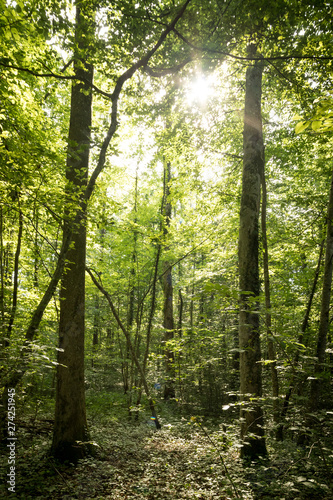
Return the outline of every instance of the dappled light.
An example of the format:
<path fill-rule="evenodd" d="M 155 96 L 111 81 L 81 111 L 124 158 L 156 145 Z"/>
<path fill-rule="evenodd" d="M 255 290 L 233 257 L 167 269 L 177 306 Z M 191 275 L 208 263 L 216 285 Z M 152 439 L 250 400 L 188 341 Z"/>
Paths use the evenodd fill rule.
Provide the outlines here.
<path fill-rule="evenodd" d="M 333 36 L 328 22 L 333 16 L 333 6 L 329 2 L 247 1 L 188 0 L 104 1 L 7 0 L 0 6 L 0 497 L 29 500 L 179 500 L 331 500 L 333 480 L 333 354 L 332 331 L 333 221 L 332 143 L 333 113 L 331 85 Z"/>

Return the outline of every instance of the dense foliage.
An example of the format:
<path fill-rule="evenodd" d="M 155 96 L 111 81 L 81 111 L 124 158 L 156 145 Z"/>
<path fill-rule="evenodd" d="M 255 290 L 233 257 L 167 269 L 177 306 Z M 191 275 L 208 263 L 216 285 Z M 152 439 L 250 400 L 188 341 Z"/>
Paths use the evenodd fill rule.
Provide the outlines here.
<path fill-rule="evenodd" d="M 0 369 L 2 393 L 1 424 L 6 448 L 8 390 L 15 389 L 16 498 L 331 498 L 333 455 L 331 292 L 333 242 L 332 213 L 332 6 L 328 1 L 188 0 L 184 3 L 127 0 L 58 2 L 52 0 L 22 1 L 0 0 Z M 261 344 L 262 394 L 239 394 L 242 365 L 239 338 L 240 285 L 238 248 L 241 194 L 248 189 L 242 176 L 247 67 L 263 64 L 261 108 L 265 171 L 260 173 L 261 191 L 258 257 L 260 295 L 245 297 L 251 313 L 260 315 L 258 336 Z M 84 357 L 87 420 L 90 432 L 89 453 L 76 468 L 49 458 L 59 369 L 59 326 L 65 305 L 60 303 L 77 227 L 83 222 L 87 233 L 86 258 Z M 87 61 L 94 69 L 90 157 L 86 183 L 77 188 L 68 176 L 70 157 L 74 163 L 84 149 L 68 140 L 75 85 L 89 85 L 79 78 Z M 268 458 L 250 463 L 239 460 L 241 421 L 255 403 L 262 407 Z M 79 6 L 92 31 L 79 34 L 74 8 Z M 1 469 L 4 478 L 8 472 L 7 449 Z M 149 428 L 154 421 L 162 425 L 159 433 Z M 0 492 L 9 495 L 5 481 Z"/>

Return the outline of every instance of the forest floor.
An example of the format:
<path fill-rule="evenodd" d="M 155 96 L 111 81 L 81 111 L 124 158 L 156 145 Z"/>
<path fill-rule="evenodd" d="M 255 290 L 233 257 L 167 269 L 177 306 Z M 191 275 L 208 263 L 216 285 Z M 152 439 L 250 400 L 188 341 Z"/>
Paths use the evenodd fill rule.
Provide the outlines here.
<path fill-rule="evenodd" d="M 239 447 L 236 427 L 205 422 L 203 426 L 194 418 L 179 417 L 168 423 L 164 421 L 162 430 L 156 431 L 147 420 L 138 425 L 99 415 L 90 422 L 91 434 L 98 445 L 96 457 L 81 460 L 77 466 L 59 464 L 46 454 L 50 447 L 52 434 L 52 422 L 44 418 L 17 422 L 16 477 L 16 493 L 9 493 L 6 486 L 8 469 L 7 456 L 2 456 L 0 471 L 2 478 L 0 489 L 0 497 L 29 500 L 50 499 L 54 500 L 95 499 L 126 500 L 236 499 L 251 500 L 267 499 L 290 500 L 333 500 L 332 456 L 315 457 L 316 450 L 314 446 L 300 449 L 292 441 L 275 444 L 270 450 L 270 460 L 245 467 L 239 458 Z"/>

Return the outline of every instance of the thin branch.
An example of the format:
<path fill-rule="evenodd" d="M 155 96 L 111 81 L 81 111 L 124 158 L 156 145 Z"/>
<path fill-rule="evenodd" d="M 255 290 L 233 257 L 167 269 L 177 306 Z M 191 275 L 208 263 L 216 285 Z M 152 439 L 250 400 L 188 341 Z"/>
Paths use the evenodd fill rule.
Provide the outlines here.
<path fill-rule="evenodd" d="M 87 266 L 86 269 L 92 280 L 95 285 L 105 297 L 107 300 L 111 310 L 118 325 L 122 331 L 125 337 L 134 362 L 136 365 L 141 377 L 152 414 L 154 418 L 156 428 L 160 430 L 161 426 L 159 423 L 155 409 L 154 402 L 150 394 L 150 393 L 145 374 L 145 366 L 142 367 L 139 361 L 134 348 L 129 331 L 125 327 L 119 316 L 117 311 L 109 294 L 105 289 L 101 283 L 97 280 L 91 270 Z"/>
<path fill-rule="evenodd" d="M 209 441 L 217 451 L 218 454 L 226 475 L 230 482 L 234 490 L 236 497 L 237 498 L 241 498 L 239 495 L 238 491 L 234 482 L 231 476 L 223 458 L 216 444 L 212 439 L 205 428 L 202 424 L 203 423 L 198 423 L 199 428 L 201 428 Z"/>
<path fill-rule="evenodd" d="M 151 76 L 157 78 L 165 76 L 169 74 L 173 74 L 176 73 L 183 68 L 187 64 L 193 60 L 192 56 L 191 58 L 187 58 L 186 60 L 171 68 L 152 68 L 148 66 L 146 66 L 145 70 L 149 76 Z"/>
<path fill-rule="evenodd" d="M 256 61 L 263 60 L 262 56 L 258 57 L 249 55 L 250 56 L 240 56 L 232 54 L 228 52 L 218 50 L 203 46 L 201 47 L 195 45 L 191 42 L 184 36 L 174 27 L 173 31 L 181 40 L 194 50 L 201 52 L 205 52 L 218 55 L 225 57 L 229 57 L 236 60 L 243 61 Z M 333 60 L 333 56 L 322 56 L 300 55 L 295 54 L 291 55 L 280 55 L 269 57 L 263 58 L 268 62 L 278 60 L 318 60 L 331 61 Z"/>
<path fill-rule="evenodd" d="M 75 79 L 75 76 L 71 75 L 59 75 L 52 72 L 48 73 L 39 73 L 31 69 L 18 66 L 10 64 L 6 64 L 2 62 L 0 62 L 0 66 L 1 66 L 8 69 L 13 69 L 31 74 L 31 75 L 44 78 L 51 77 L 64 80 L 71 80 Z"/>
<path fill-rule="evenodd" d="M 0 61 L 0 66 L 9 69 L 14 69 L 23 72 L 25 72 L 39 78 L 54 78 L 62 80 L 78 80 L 90 85 L 89 86 L 99 94 L 111 100 L 113 95 L 100 89 L 93 84 L 89 84 L 85 79 L 79 79 L 74 75 L 63 75 L 57 74 L 51 71 L 51 69 L 49 73 L 40 73 L 31 69 L 18 66 L 10 64 L 6 64 Z M 63 73 L 71 63 L 73 61 L 69 61 L 61 70 Z"/>
<path fill-rule="evenodd" d="M 268 62 L 282 78 L 288 81 L 293 87 L 295 84 L 297 88 L 297 83 L 293 82 L 283 73 L 277 67 L 273 62 L 269 59 L 264 58 L 264 60 Z"/>
<path fill-rule="evenodd" d="M 97 178 L 104 166 L 106 158 L 106 151 L 111 140 L 117 129 L 118 124 L 117 120 L 118 108 L 118 102 L 119 96 L 124 85 L 135 73 L 138 70 L 142 68 L 146 68 L 150 59 L 156 52 L 163 43 L 170 32 L 174 29 L 177 22 L 182 16 L 191 0 L 186 0 L 183 6 L 170 24 L 163 32 L 153 48 L 147 52 L 148 53 L 135 63 L 118 78 L 115 88 L 111 96 L 112 101 L 111 118 L 111 122 L 107 133 L 101 147 L 98 163 L 89 181 L 84 197 L 84 204 L 88 201 L 91 196 Z"/>

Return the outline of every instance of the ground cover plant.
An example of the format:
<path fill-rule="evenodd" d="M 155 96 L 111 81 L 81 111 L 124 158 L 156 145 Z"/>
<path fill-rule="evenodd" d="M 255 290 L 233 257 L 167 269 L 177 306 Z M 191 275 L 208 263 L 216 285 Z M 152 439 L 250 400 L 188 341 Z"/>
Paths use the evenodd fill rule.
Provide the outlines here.
<path fill-rule="evenodd" d="M 52 437 L 52 414 L 47 415 L 47 408 L 41 408 L 43 416 L 19 414 L 18 426 L 17 469 L 17 486 L 15 496 L 6 489 L 7 460 L 4 456 L 1 462 L 1 494 L 4 498 L 31 499 L 155 499 L 248 499 L 332 499 L 332 457 L 330 445 L 321 433 L 311 445 L 301 446 L 289 437 L 284 443 L 269 442 L 270 458 L 247 464 L 240 459 L 239 451 L 240 443 L 237 426 L 225 416 L 220 419 L 189 415 L 169 407 L 163 408 L 164 402 L 160 404 L 162 429 L 157 431 L 148 412 L 141 412 L 137 422 L 130 421 L 126 413 L 126 401 L 118 393 L 109 393 L 93 399 L 87 404 L 94 416 L 89 423 L 95 439 L 95 455 L 80 460 L 76 466 L 71 463 L 62 464 L 44 451 L 50 448 Z"/>

